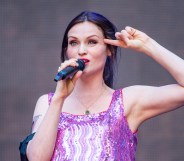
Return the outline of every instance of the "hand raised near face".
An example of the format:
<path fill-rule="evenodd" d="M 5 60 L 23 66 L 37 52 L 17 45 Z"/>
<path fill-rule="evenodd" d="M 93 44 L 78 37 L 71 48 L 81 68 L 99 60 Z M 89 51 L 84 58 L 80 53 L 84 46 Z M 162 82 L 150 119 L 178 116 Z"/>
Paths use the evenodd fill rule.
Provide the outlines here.
<path fill-rule="evenodd" d="M 122 32 L 116 32 L 115 36 L 117 39 L 118 40 L 104 39 L 104 42 L 111 45 L 118 46 L 124 48 L 128 48 L 133 49 L 137 51 L 144 51 L 144 48 L 146 48 L 146 44 L 147 44 L 150 38 L 151 37 L 149 37 L 144 33 L 138 30 L 128 26 L 123 30 L 120 31 Z"/>

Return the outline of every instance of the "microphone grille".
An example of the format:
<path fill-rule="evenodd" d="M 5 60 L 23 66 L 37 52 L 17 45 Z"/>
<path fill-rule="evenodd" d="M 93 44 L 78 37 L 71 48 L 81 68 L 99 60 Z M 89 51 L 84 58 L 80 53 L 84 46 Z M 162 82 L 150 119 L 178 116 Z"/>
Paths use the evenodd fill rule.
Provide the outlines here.
<path fill-rule="evenodd" d="M 79 64 L 78 68 L 80 68 L 78 69 L 83 71 L 85 67 L 85 61 L 81 59 L 78 59 L 77 62 Z"/>

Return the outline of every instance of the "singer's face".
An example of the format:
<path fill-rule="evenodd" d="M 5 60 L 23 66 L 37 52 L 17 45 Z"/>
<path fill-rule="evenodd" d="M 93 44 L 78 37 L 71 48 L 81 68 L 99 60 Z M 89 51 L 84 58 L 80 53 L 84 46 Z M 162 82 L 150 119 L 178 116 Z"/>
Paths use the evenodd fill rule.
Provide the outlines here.
<path fill-rule="evenodd" d="M 84 71 L 84 73 L 96 73 L 94 74 L 101 73 L 102 75 L 105 64 L 107 56 L 108 55 L 110 55 L 110 52 L 107 46 L 104 42 L 104 36 L 102 30 L 96 25 L 90 22 L 86 21 L 87 22 L 80 23 L 75 25 L 69 30 L 68 35 L 68 42 L 67 55 L 69 59 L 72 58 L 81 58 L 88 59 L 89 61 L 86 65 L 86 67 Z"/>

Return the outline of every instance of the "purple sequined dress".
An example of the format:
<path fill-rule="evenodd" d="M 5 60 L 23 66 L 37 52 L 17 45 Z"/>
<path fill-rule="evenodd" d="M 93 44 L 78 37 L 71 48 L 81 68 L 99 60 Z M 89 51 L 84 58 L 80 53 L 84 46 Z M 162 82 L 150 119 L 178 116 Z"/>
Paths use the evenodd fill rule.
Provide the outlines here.
<path fill-rule="evenodd" d="M 135 161 L 135 156 L 137 143 L 137 139 L 136 134 L 132 133 L 127 123 L 126 119 L 124 115 L 124 109 L 122 99 L 122 90 L 119 89 L 114 91 L 110 105 L 107 111 L 102 112 L 97 114 L 83 115 L 74 115 L 67 113 L 61 113 L 59 122 L 57 138 L 53 155 L 51 160 L 54 161 Z M 49 95 L 49 104 L 53 95 L 51 92 Z"/>

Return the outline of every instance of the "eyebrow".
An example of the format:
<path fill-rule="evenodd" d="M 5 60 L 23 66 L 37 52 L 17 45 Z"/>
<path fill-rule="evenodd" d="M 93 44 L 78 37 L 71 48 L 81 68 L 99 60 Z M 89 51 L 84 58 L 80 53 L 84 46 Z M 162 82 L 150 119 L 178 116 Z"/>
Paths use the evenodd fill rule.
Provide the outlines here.
<path fill-rule="evenodd" d="M 95 35 L 91 35 L 86 38 L 96 37 L 101 38 L 99 36 Z M 76 36 L 68 36 L 68 38 L 73 38 L 78 39 Z"/>

